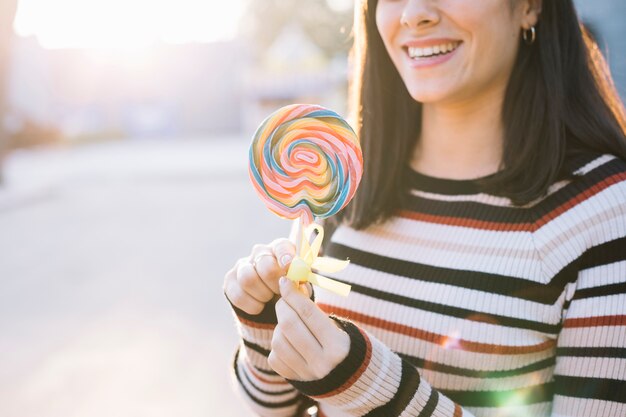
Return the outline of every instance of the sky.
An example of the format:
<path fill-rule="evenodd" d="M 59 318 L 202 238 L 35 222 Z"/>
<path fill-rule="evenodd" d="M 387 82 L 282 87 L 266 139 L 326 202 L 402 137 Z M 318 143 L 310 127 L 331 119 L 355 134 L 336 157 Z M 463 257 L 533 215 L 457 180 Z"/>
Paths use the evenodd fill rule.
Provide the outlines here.
<path fill-rule="evenodd" d="M 159 41 L 171 43 L 210 42 L 230 39 L 236 35 L 239 18 L 243 14 L 245 0 L 40 0 L 19 0 L 17 14 L 14 24 L 15 32 L 21 36 L 35 36 L 44 48 L 117 48 L 124 49 L 148 46 Z"/>

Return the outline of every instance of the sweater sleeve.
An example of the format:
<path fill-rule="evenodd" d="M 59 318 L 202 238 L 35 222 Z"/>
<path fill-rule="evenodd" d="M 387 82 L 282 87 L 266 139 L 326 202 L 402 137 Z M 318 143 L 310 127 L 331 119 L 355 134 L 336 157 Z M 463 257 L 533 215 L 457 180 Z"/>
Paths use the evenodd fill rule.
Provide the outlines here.
<path fill-rule="evenodd" d="M 577 282 L 570 285 L 562 327 L 558 340 L 555 374 L 555 393 L 553 403 L 553 416 L 583 417 L 626 416 L 626 236 L 619 237 L 588 249 L 579 260 L 580 265 Z M 626 215 L 621 218 L 622 228 L 626 228 Z"/>
<path fill-rule="evenodd" d="M 234 356 L 233 365 L 233 372 L 235 384 L 248 405 L 256 415 L 270 417 L 290 417 L 295 415 L 299 409 L 305 405 L 307 399 L 282 377 L 273 371 L 269 365 L 267 358 L 270 352 L 272 335 L 277 322 L 273 303 L 268 303 L 263 311 L 258 315 L 250 315 L 232 305 L 240 338 L 240 343 Z"/>
<path fill-rule="evenodd" d="M 321 380 L 311 381 L 290 381 L 299 391 L 316 400 L 338 409 L 349 415 L 375 417 L 411 416 L 430 417 L 472 417 L 471 413 L 463 409 L 447 397 L 431 387 L 420 375 L 417 369 L 411 364 L 403 359 L 374 337 L 350 322 L 334 318 L 349 335 L 351 340 L 350 352 L 343 362 Z"/>

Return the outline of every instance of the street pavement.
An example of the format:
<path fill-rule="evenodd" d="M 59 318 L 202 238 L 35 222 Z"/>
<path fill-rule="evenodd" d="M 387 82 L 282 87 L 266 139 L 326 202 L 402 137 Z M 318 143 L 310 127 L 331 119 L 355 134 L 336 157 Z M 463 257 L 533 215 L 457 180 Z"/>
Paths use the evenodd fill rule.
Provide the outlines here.
<path fill-rule="evenodd" d="M 237 340 L 234 322 L 221 290 L 223 275 L 238 258 L 247 254 L 254 243 L 267 242 L 287 234 L 289 223 L 271 214 L 256 196 L 247 177 L 247 140 L 236 138 L 159 141 L 137 140 L 14 152 L 6 162 L 6 183 L 0 190 L 0 417 L 71 417 L 250 416 L 232 387 L 230 366 Z"/>

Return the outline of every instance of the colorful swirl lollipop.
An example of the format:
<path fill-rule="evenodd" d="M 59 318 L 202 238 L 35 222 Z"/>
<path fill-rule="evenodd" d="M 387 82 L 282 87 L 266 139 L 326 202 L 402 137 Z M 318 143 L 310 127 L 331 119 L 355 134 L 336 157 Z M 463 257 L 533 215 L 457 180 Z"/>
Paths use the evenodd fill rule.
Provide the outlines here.
<path fill-rule="evenodd" d="M 304 104 L 296 104 L 283 107 L 268 117 L 259 127 L 253 139 L 249 154 L 249 175 L 256 191 L 269 209 L 281 217 L 291 219 L 302 219 L 305 224 L 309 224 L 316 218 L 330 217 L 345 207 L 354 195 L 362 177 L 363 163 L 361 149 L 356 135 L 347 122 L 334 112 L 319 106 Z"/>

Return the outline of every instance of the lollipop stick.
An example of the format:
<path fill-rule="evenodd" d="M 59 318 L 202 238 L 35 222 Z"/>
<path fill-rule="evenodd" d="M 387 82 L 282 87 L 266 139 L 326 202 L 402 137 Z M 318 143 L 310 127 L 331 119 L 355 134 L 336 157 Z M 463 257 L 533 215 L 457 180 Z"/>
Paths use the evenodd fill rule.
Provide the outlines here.
<path fill-rule="evenodd" d="M 297 222 L 295 238 L 296 250 L 296 255 L 299 256 L 301 255 L 302 241 L 304 239 L 303 230 L 303 217 L 301 216 Z"/>

